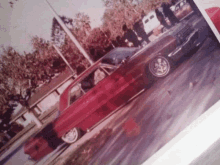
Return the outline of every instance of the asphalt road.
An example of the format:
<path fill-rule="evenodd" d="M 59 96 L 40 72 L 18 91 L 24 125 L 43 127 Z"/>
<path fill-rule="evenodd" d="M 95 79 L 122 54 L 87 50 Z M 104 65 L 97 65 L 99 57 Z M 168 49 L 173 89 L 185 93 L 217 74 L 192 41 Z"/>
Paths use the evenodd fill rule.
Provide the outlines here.
<path fill-rule="evenodd" d="M 202 40 L 206 39 L 202 46 L 197 50 L 191 51 L 191 56 L 181 59 L 176 69 L 169 75 L 165 78 L 157 81 L 153 86 L 121 110 L 121 115 L 115 115 L 107 126 L 114 129 L 114 133 L 107 142 L 95 156 L 91 160 L 90 164 L 140 164 L 148 158 L 170 140 L 219 99 L 220 83 L 220 77 L 219 79 L 220 70 L 219 66 L 220 62 L 220 51 L 216 43 L 209 38 L 207 38 L 207 32 L 200 36 Z M 9 157 L 4 162 L 4 164 L 35 164 L 36 162 L 27 161 L 27 155 L 24 154 L 22 145 Z M 134 119 L 139 126 L 138 135 L 130 136 L 127 135 L 123 128 L 123 123 L 131 118 Z M 58 147 L 59 148 L 36 164 L 46 164 L 47 160 L 55 155 L 55 157 L 62 153 L 68 146 L 62 145 Z M 204 22 L 194 16 L 189 18 L 189 20 L 193 25 L 201 30 L 204 30 Z M 87 134 L 76 144 L 71 145 L 69 149 L 73 150 L 81 143 L 93 135 L 91 134 Z M 93 134 L 104 127 L 104 125 L 96 130 L 92 130 Z"/>

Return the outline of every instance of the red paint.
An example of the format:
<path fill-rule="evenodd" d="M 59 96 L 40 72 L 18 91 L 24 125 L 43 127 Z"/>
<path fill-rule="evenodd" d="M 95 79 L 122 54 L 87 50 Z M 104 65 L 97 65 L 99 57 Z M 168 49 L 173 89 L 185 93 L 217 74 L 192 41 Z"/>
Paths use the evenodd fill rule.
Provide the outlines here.
<path fill-rule="evenodd" d="M 129 137 L 136 136 L 140 134 L 140 127 L 135 121 L 133 118 L 129 118 L 123 125 L 123 127 L 122 127 L 125 132 L 127 137 Z"/>
<path fill-rule="evenodd" d="M 212 21 L 216 27 L 219 33 L 220 33 L 220 8 L 218 7 L 213 7 L 205 10 Z"/>
<path fill-rule="evenodd" d="M 58 133 L 58 137 L 60 137 L 66 132 L 70 129 L 74 127 L 78 127 L 84 130 L 91 127 L 95 124 L 126 101 L 134 95 L 137 91 L 134 85 L 135 79 L 130 75 L 125 76 L 120 73 L 121 71 L 119 68 L 118 70 L 95 86 L 95 87 L 80 98 L 69 107 L 65 111 L 65 112 L 60 115 L 59 119 L 54 124 L 54 130 Z M 67 99 L 69 97 L 64 97 Z M 70 88 L 66 89 L 69 90 Z"/>
<path fill-rule="evenodd" d="M 36 137 L 38 138 L 33 138 L 31 139 L 25 144 L 24 149 L 25 154 L 27 154 L 34 160 L 38 160 L 40 159 L 54 150 L 54 149 L 50 147 L 47 141 L 42 137 Z"/>

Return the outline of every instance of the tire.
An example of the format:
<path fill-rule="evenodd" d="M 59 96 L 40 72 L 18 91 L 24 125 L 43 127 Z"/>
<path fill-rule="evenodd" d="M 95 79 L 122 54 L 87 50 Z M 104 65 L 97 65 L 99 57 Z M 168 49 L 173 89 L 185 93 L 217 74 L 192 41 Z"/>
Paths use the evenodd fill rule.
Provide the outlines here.
<path fill-rule="evenodd" d="M 170 60 L 163 56 L 158 56 L 156 57 L 152 60 L 150 62 L 148 66 L 148 67 L 150 74 L 152 74 L 154 77 L 159 78 L 165 77 L 170 73 L 171 69 L 171 65 L 172 65 Z"/>
<path fill-rule="evenodd" d="M 61 137 L 62 140 L 66 143 L 71 144 L 75 142 L 79 139 L 81 138 L 82 134 L 79 128 L 74 128 L 70 130 Z"/>

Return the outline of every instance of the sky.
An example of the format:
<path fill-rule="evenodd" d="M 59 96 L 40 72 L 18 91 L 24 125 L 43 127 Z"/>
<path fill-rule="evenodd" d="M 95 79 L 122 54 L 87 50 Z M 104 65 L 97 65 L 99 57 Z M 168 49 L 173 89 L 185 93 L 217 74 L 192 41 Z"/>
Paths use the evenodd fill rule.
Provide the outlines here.
<path fill-rule="evenodd" d="M 17 0 L 19 1 L 12 0 L 10 1 L 15 2 L 13 8 L 10 7 L 9 2 L 10 0 L 1 0 L 0 5 L 0 46 L 5 46 L 3 47 L 12 46 L 17 51 L 21 53 L 26 52 L 32 52 L 32 47 L 30 43 L 31 37 L 36 35 L 50 41 L 52 23 L 52 19 L 54 16 L 47 4 L 44 0 Z M 48 0 L 48 1 L 59 15 L 64 15 L 68 17 L 73 18 L 77 12 L 83 12 L 89 15 L 91 20 L 91 24 L 92 28 L 101 25 L 101 18 L 103 14 L 105 9 L 103 5 L 102 0 Z"/>

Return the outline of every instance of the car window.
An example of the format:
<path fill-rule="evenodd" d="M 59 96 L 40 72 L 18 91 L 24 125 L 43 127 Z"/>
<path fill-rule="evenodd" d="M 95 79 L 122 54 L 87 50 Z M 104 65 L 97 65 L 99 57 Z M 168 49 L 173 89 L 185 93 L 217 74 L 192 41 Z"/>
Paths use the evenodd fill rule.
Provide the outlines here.
<path fill-rule="evenodd" d="M 71 89 L 69 95 L 69 105 L 70 105 L 74 102 L 80 97 L 83 95 L 83 90 L 82 92 L 81 86 L 82 85 L 78 84 L 76 85 L 72 88 Z"/>
<path fill-rule="evenodd" d="M 127 48 L 119 47 L 121 48 L 116 48 L 111 51 L 105 55 L 106 56 L 102 59 L 101 64 L 102 62 L 101 67 L 104 64 L 108 64 L 114 66 L 119 66 L 123 60 L 125 60 L 135 54 L 139 49 L 134 47 L 132 48 Z"/>
<path fill-rule="evenodd" d="M 108 73 L 106 74 L 110 74 L 109 75 L 115 71 L 119 66 L 116 66 L 111 64 L 101 63 L 100 67 L 106 72 Z"/>
<path fill-rule="evenodd" d="M 145 23 L 149 22 L 148 18 L 146 21 L 145 19 Z"/>
<path fill-rule="evenodd" d="M 99 82 L 106 77 L 106 73 L 100 69 L 97 69 L 94 73 L 94 85 L 97 85 L 98 83 Z"/>
<path fill-rule="evenodd" d="M 91 73 L 85 78 L 81 81 L 81 85 L 82 89 L 86 92 L 93 88 L 95 86 L 102 80 L 106 77 L 107 77 L 107 75 L 103 69 L 99 68 L 96 69 L 96 70 Z"/>

